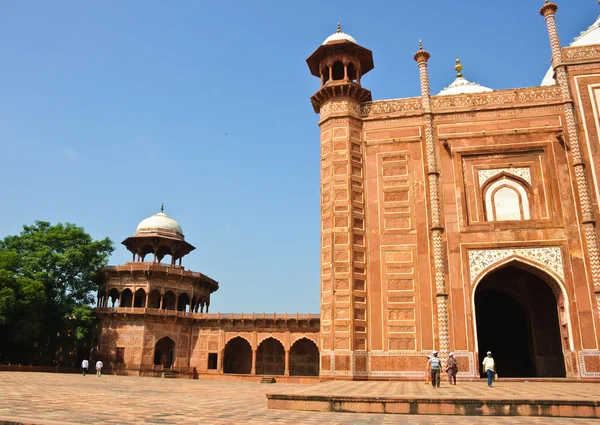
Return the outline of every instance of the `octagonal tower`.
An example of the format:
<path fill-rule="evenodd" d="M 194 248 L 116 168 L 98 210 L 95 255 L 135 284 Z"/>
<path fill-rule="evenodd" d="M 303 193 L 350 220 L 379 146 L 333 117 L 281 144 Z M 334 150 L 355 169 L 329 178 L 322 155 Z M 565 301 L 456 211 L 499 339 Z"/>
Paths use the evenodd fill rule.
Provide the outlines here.
<path fill-rule="evenodd" d="M 321 156 L 321 376 L 335 376 L 339 378 L 360 379 L 367 377 L 367 352 L 368 348 L 366 258 L 365 229 L 365 200 L 364 196 L 365 176 L 362 138 L 361 103 L 371 101 L 371 92 L 361 86 L 361 78 L 374 67 L 371 51 L 359 45 L 353 37 L 342 32 L 338 23 L 337 32 L 326 38 L 322 45 L 306 60 L 312 74 L 320 78 L 320 88 L 311 98 L 314 111 L 320 114 Z"/>

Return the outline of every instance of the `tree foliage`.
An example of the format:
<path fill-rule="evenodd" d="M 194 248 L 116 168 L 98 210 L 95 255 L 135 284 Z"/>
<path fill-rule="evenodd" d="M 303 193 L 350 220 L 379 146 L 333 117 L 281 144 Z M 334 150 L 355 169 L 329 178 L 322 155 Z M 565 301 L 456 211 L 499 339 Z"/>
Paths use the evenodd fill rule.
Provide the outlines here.
<path fill-rule="evenodd" d="M 95 242 L 82 228 L 70 223 L 53 225 L 47 222 L 38 221 L 32 226 L 25 226 L 19 235 L 9 236 L 0 241 L 0 342 L 0 362 L 39 364 L 73 364 L 78 361 L 78 355 L 89 341 L 89 332 L 95 321 L 95 315 L 90 305 L 94 300 L 94 293 L 97 288 L 96 278 L 101 268 L 105 266 L 114 247 L 109 237 Z"/>

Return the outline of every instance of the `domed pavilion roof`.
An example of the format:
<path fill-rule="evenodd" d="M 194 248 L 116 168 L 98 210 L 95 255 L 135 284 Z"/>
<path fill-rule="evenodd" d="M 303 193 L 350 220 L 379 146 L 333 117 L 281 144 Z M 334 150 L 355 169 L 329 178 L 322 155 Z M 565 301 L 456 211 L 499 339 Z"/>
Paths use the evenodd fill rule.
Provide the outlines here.
<path fill-rule="evenodd" d="M 164 207 L 161 207 L 161 211 L 143 220 L 138 224 L 135 236 L 143 236 L 147 234 L 163 233 L 167 236 L 171 235 L 176 238 L 180 238 L 183 240 L 184 237 L 182 229 L 178 222 L 168 216 L 164 212 Z"/>
<path fill-rule="evenodd" d="M 329 44 L 330 42 L 341 41 L 349 41 L 355 44 L 358 44 L 356 40 L 351 36 L 341 31 L 341 27 L 339 23 L 338 24 L 337 31 L 333 34 L 326 38 L 322 44 L 323 45 Z"/>
<path fill-rule="evenodd" d="M 461 71 L 462 71 L 463 67 L 461 64 L 459 59 L 457 57 L 456 62 L 455 70 L 457 71 L 457 77 L 453 83 L 447 87 L 442 90 L 438 95 L 453 95 L 475 93 L 491 92 L 494 90 L 492 89 L 473 82 L 471 82 L 464 78 Z"/>
<path fill-rule="evenodd" d="M 574 39 L 574 41 L 570 43 L 569 47 L 577 47 L 593 45 L 600 44 L 600 17 L 598 17 L 594 23 L 586 30 L 580 33 L 580 35 Z M 557 84 L 554 78 L 554 71 L 552 65 L 548 70 L 543 80 L 542 81 L 541 86 L 548 86 Z"/>
<path fill-rule="evenodd" d="M 145 219 L 140 222 L 134 235 L 129 237 L 122 242 L 130 252 L 139 255 L 142 259 L 148 254 L 154 254 L 159 263 L 165 255 L 171 255 L 173 263 L 196 248 L 190 244 L 185 240 L 182 229 L 179 223 L 165 214 L 163 205 L 160 212 Z"/>

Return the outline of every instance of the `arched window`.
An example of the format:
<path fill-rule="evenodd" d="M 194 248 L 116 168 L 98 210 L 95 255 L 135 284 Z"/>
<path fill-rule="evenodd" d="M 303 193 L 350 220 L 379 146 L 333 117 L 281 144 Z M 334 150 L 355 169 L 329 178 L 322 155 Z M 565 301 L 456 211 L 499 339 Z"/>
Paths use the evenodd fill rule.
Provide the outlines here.
<path fill-rule="evenodd" d="M 121 293 L 121 297 L 119 307 L 132 307 L 133 305 L 133 296 L 132 291 L 128 288 Z"/>
<path fill-rule="evenodd" d="M 355 67 L 354 63 L 350 62 L 349 62 L 347 66 L 347 71 L 348 79 L 351 81 L 356 82 L 357 78 L 356 68 Z"/>
<path fill-rule="evenodd" d="M 116 288 L 112 288 L 109 292 L 108 297 L 108 307 L 118 307 L 119 305 L 119 299 L 120 295 L 117 289 Z"/>
<path fill-rule="evenodd" d="M 149 297 L 148 304 L 148 308 L 151 308 L 156 309 L 160 308 L 160 300 L 161 296 L 160 292 L 156 289 L 155 289 L 150 292 Z"/>
<path fill-rule="evenodd" d="M 177 309 L 179 311 L 185 311 L 189 312 L 190 310 L 190 306 L 189 308 L 190 303 L 189 296 L 185 293 L 181 293 L 178 300 Z"/>
<path fill-rule="evenodd" d="M 176 299 L 175 294 L 171 291 L 167 291 L 163 296 L 162 309 L 165 310 L 175 310 L 176 308 Z"/>
<path fill-rule="evenodd" d="M 322 69 L 323 80 L 323 84 L 327 84 L 330 78 L 330 69 L 328 66 L 324 66 Z"/>
<path fill-rule="evenodd" d="M 332 74 L 332 79 L 335 80 L 343 80 L 344 78 L 344 66 L 342 62 L 341 61 L 337 61 L 333 63 Z"/>
<path fill-rule="evenodd" d="M 134 307 L 139 308 L 144 308 L 146 303 L 146 293 L 144 289 L 140 288 L 135 292 L 134 301 Z"/>
<path fill-rule="evenodd" d="M 527 187 L 519 181 L 506 176 L 502 176 L 489 184 L 484 190 L 484 203 L 486 211 L 486 221 L 509 221 L 530 220 L 530 213 L 529 192 Z"/>

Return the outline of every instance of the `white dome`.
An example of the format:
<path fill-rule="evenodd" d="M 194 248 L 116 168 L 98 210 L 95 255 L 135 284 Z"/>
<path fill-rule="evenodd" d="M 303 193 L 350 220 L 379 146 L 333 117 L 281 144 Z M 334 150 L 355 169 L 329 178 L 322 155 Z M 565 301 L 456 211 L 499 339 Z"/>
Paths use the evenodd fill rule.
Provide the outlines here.
<path fill-rule="evenodd" d="M 331 35 L 324 40 L 323 45 L 327 44 L 332 41 L 337 41 L 342 40 L 349 41 L 355 44 L 358 44 L 356 40 L 353 37 L 348 34 L 341 32 L 337 33 L 335 33 Z"/>
<path fill-rule="evenodd" d="M 462 77 L 457 77 L 455 81 L 449 86 L 443 89 L 438 95 L 453 95 L 475 93 L 492 92 L 493 89 L 471 82 Z"/>
<path fill-rule="evenodd" d="M 333 34 L 326 38 L 322 44 L 325 45 L 333 41 L 349 41 L 355 44 L 358 44 L 356 40 L 351 36 L 341 31 L 341 27 L 339 23 L 338 24 L 336 33 Z"/>
<path fill-rule="evenodd" d="M 568 47 L 576 47 L 600 44 L 600 18 L 599 16 L 592 26 L 590 26 L 587 30 L 583 32 L 577 37 L 574 40 Z M 542 80 L 541 86 L 548 86 L 557 84 L 554 78 L 554 72 L 551 66 Z"/>
<path fill-rule="evenodd" d="M 149 232 L 164 231 L 171 233 L 175 233 L 180 236 L 183 236 L 183 232 L 181 227 L 176 221 L 169 217 L 162 211 L 141 221 L 137 227 L 136 234 Z"/>

